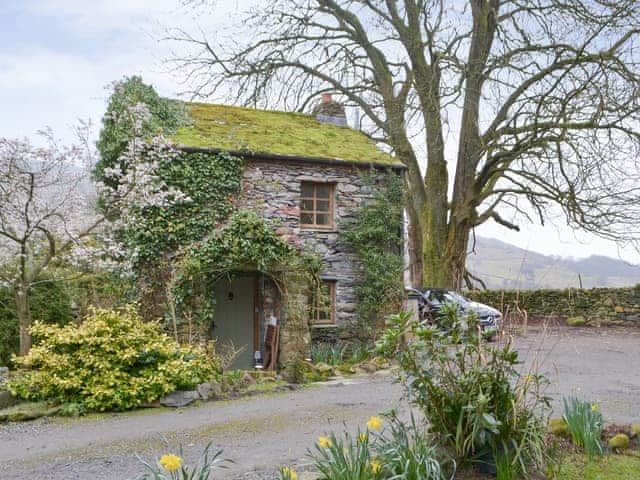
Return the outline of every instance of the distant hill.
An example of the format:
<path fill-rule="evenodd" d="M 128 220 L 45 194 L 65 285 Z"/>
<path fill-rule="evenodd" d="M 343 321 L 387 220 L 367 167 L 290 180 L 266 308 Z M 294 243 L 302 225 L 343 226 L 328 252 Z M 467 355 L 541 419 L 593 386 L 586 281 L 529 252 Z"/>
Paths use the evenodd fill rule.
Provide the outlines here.
<path fill-rule="evenodd" d="M 478 237 L 476 243 L 476 254 L 469 255 L 467 263 L 470 271 L 484 280 L 489 289 L 526 289 L 579 287 L 578 275 L 581 275 L 583 288 L 632 286 L 640 283 L 640 266 L 630 265 L 619 259 L 596 255 L 583 259 L 575 259 L 549 256 L 525 250 L 510 244 L 494 239 Z"/>

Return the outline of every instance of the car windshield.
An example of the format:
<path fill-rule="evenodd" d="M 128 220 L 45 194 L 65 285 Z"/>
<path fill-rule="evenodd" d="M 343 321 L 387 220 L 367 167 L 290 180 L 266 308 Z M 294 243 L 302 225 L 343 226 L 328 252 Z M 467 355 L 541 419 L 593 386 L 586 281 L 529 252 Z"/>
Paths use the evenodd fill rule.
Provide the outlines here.
<path fill-rule="evenodd" d="M 469 302 L 466 298 L 459 294 L 455 292 L 449 291 L 444 296 L 444 301 L 449 303 L 453 303 L 461 305 L 465 305 L 469 303 Z"/>

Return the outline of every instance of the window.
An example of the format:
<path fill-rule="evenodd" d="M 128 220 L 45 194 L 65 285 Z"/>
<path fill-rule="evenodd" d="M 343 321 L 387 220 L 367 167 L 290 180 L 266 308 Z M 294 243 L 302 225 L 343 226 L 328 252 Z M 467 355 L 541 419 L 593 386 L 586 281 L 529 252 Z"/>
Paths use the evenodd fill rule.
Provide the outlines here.
<path fill-rule="evenodd" d="M 310 318 L 312 325 L 316 326 L 329 325 L 335 325 L 335 303 L 336 281 L 321 280 L 314 292 L 311 299 Z"/>
<path fill-rule="evenodd" d="M 302 228 L 310 228 L 329 229 L 333 228 L 334 184 L 323 183 L 302 182 L 301 186 L 300 223 Z"/>

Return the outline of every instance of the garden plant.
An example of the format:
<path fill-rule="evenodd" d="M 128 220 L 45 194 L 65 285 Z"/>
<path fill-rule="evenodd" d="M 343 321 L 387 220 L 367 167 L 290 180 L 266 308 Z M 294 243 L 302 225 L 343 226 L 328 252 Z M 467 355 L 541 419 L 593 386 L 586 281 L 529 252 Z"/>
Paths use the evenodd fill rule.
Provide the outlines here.
<path fill-rule="evenodd" d="M 603 453 L 603 448 L 601 442 L 601 438 L 604 426 L 602 415 L 596 405 L 573 397 L 569 398 L 563 398 L 563 418 L 566 423 L 573 442 L 577 446 L 583 449 L 590 458 Z"/>
<path fill-rule="evenodd" d="M 160 325 L 154 322 L 144 322 L 130 306 L 123 311 L 95 310 L 79 325 L 73 324 L 62 326 L 35 323 L 31 330 L 36 344 L 27 356 L 14 358 L 15 364 L 22 368 L 17 378 L 10 382 L 9 389 L 16 396 L 29 400 L 47 400 L 63 404 L 68 403 L 80 404 L 88 410 L 97 411 L 127 410 L 151 402 L 177 389 L 188 389 L 208 380 L 217 372 L 217 360 L 200 349 L 193 347 L 182 347 L 161 331 Z"/>
<path fill-rule="evenodd" d="M 379 342 L 379 351 L 398 360 L 401 367 L 401 378 L 405 383 L 410 399 L 421 411 L 435 440 L 463 467 L 473 465 L 494 473 L 499 469 L 507 478 L 519 475 L 526 476 L 542 468 L 545 461 L 545 443 L 547 419 L 550 409 L 549 400 L 543 393 L 547 382 L 544 376 L 532 373 L 521 375 L 518 370 L 519 359 L 509 340 L 503 340 L 496 344 L 488 344 L 483 340 L 477 320 L 471 316 L 462 318 L 454 312 L 447 310 L 448 329 L 411 321 L 410 314 L 402 313 L 390 319 L 390 327 Z"/>
<path fill-rule="evenodd" d="M 181 445 L 178 454 L 171 453 L 167 453 L 160 456 L 156 464 L 151 463 L 144 460 L 138 456 L 138 458 L 148 471 L 144 474 L 138 477 L 137 480 L 214 480 L 214 470 L 226 467 L 230 460 L 221 458 L 224 450 L 218 449 L 212 452 L 212 442 L 209 442 L 204 449 L 197 461 L 192 466 L 188 466 L 185 462 L 183 449 Z"/>

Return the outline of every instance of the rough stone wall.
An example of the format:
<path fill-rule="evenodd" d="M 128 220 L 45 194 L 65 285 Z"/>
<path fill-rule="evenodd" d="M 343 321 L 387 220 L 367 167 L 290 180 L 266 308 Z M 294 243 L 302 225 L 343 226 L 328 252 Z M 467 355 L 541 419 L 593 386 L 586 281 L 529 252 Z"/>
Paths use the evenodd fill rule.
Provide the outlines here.
<path fill-rule="evenodd" d="M 500 309 L 507 314 L 521 310 L 526 311 L 529 318 L 551 317 L 564 319 L 572 317 L 583 317 L 588 324 L 597 325 L 631 325 L 640 326 L 640 286 L 625 288 L 608 288 L 555 290 L 551 289 L 517 291 L 513 290 L 468 291 L 467 295 L 474 300 L 491 305 Z"/>
<path fill-rule="evenodd" d="M 321 274 L 322 278 L 336 281 L 336 325 L 344 325 L 356 319 L 357 302 L 354 288 L 357 283 L 362 267 L 356 255 L 340 240 L 340 225 L 353 219 L 362 205 L 371 200 L 371 189 L 364 180 L 368 170 L 351 166 L 317 164 L 252 160 L 246 165 L 243 175 L 242 192 L 238 201 L 238 207 L 251 209 L 261 215 L 270 224 L 276 226 L 276 232 L 292 244 L 314 252 L 322 258 L 323 266 Z M 335 228 L 331 230 L 313 230 L 301 229 L 299 225 L 301 181 L 334 183 L 335 187 L 334 220 Z M 377 174 L 386 174 L 380 170 Z"/>

